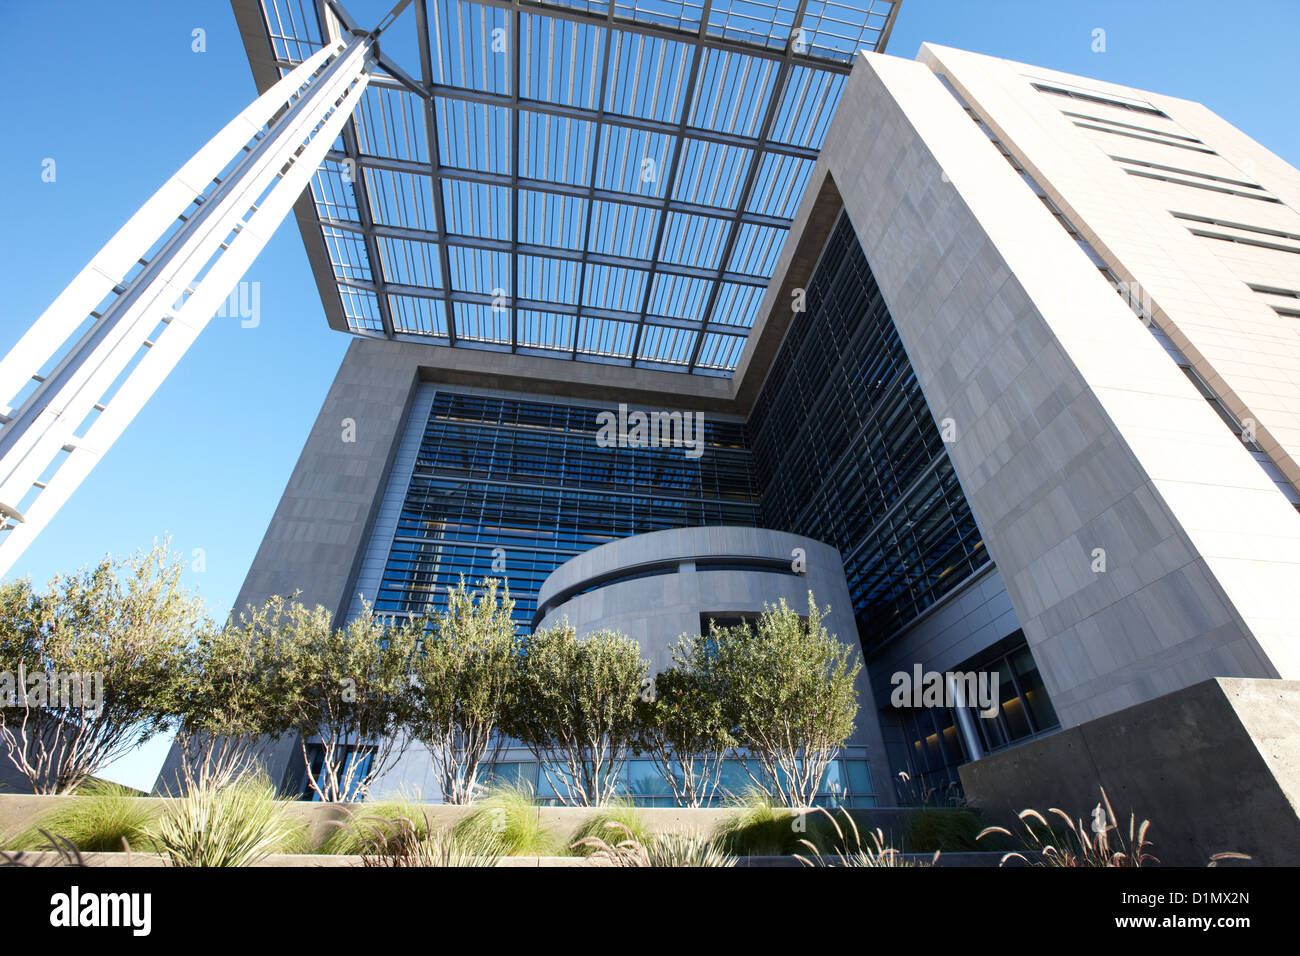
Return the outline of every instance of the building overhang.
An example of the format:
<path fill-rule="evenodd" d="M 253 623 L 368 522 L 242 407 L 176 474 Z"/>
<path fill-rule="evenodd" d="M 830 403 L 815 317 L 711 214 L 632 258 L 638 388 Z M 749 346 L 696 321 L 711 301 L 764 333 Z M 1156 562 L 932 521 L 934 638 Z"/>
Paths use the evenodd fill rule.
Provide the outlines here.
<path fill-rule="evenodd" d="M 883 49 L 898 13 L 898 0 L 753 4 L 661 2 L 652 6 L 506 0 L 416 0 L 385 32 L 370 88 L 294 212 L 330 327 L 343 332 L 430 344 L 451 351 L 535 358 L 561 381 L 585 364 L 691 379 L 731 379 L 762 322 L 764 297 L 857 51 Z M 256 83 L 262 91 L 327 38 L 365 29 L 388 12 L 388 0 L 230 0 Z"/>

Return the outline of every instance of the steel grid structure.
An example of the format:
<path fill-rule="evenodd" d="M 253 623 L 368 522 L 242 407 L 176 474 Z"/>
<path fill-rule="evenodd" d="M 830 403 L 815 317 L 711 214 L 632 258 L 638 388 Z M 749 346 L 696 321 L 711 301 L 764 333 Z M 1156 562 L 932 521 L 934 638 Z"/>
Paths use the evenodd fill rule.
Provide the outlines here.
<path fill-rule="evenodd" d="M 883 50 L 897 13 L 898 0 L 614 0 L 414 0 L 415 15 L 398 19 L 384 37 L 376 71 L 356 111 L 311 183 L 315 218 L 299 225 L 318 232 L 328 259 L 331 322 L 357 334 L 729 377 L 739 359 L 854 57 L 860 48 Z M 363 28 L 385 0 L 257 0 L 274 67 L 284 74 L 325 42 Z"/>

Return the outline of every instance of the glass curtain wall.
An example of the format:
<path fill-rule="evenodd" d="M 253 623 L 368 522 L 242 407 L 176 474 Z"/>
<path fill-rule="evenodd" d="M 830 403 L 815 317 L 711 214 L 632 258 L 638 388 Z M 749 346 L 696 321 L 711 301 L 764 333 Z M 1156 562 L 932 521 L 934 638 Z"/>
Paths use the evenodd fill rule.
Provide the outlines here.
<path fill-rule="evenodd" d="M 742 424 L 703 417 L 705 446 L 699 458 L 688 457 L 682 447 L 601 447 L 597 442 L 599 407 L 440 391 L 436 394 L 375 606 L 377 611 L 402 613 L 443 607 L 447 591 L 463 574 L 468 584 L 490 576 L 508 579 L 520 627 L 530 624 L 540 584 L 551 571 L 578 553 L 618 538 L 670 528 L 704 525 L 757 525 L 759 505 Z"/>
<path fill-rule="evenodd" d="M 804 310 L 796 315 L 747 423 L 755 473 L 762 495 L 762 522 L 767 527 L 814 537 L 837 547 L 843 557 L 860 637 L 866 651 L 901 628 L 989 560 L 981 535 L 946 452 L 943 433 L 930 412 L 887 307 L 847 215 L 842 213 L 808 284 Z"/>

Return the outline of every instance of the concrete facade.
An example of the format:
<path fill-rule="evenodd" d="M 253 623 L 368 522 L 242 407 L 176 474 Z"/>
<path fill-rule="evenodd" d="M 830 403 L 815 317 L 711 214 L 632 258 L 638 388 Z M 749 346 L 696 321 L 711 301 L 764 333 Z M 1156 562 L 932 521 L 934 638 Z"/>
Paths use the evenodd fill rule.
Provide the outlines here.
<path fill-rule="evenodd" d="M 350 612 L 359 593 L 358 578 L 390 480 L 418 387 L 430 383 L 464 390 L 534 395 L 555 395 L 602 402 L 661 403 L 669 384 L 687 377 L 668 373 L 442 348 L 430 345 L 357 338 L 350 345 L 308 437 L 236 601 L 236 610 L 300 589 L 303 603 L 324 605 L 339 617 Z M 731 387 L 725 379 L 691 377 L 695 387 L 671 394 L 677 407 L 704 410 L 730 409 L 720 394 Z M 561 379 L 557 364 L 568 373 Z"/>
<path fill-rule="evenodd" d="M 1130 813 L 1151 821 L 1152 852 L 1165 865 L 1204 866 L 1213 854 L 1228 851 L 1250 854 L 1255 865 L 1300 865 L 1300 681 L 1212 679 L 966 765 L 960 769 L 968 800 L 993 822 L 1019 833 L 1015 814 L 1028 807 L 1043 813 L 1054 806 L 1085 822 L 1105 791 L 1125 834 Z"/>
<path fill-rule="evenodd" d="M 829 546 L 803 537 L 756 528 L 706 527 L 668 530 L 626 538 L 584 552 L 559 567 L 544 582 L 538 596 L 539 609 L 549 608 L 536 625 L 547 628 L 566 620 L 582 634 L 602 629 L 619 630 L 637 639 L 656 670 L 671 664 L 670 648 L 680 635 L 699 633 L 701 614 L 757 614 L 766 605 L 783 599 L 797 611 L 805 610 L 810 589 L 822 607 L 829 605 L 828 630 L 855 635 L 839 555 Z M 711 570 L 697 562 L 725 559 L 739 561 L 784 561 L 784 567 Z M 601 583 L 604 578 L 629 575 L 644 569 L 661 569 L 669 564 L 674 570 L 645 577 Z M 805 556 L 807 567 L 803 574 L 788 573 L 798 548 Z"/>
<path fill-rule="evenodd" d="M 1032 174 L 1102 256 L 1149 306 L 1155 320 L 1241 420 L 1253 420 L 1261 444 L 1293 482 L 1300 479 L 1300 434 L 1295 417 L 1300 410 L 1300 349 L 1294 325 L 1300 298 L 1254 292 L 1251 285 L 1300 291 L 1300 173 L 1198 103 L 927 44 L 920 57 L 937 74 L 948 79 Z M 1125 104 L 1152 107 L 1164 116 L 1033 89 L 1032 82 L 1049 89 L 1092 92 Z M 1280 314 L 1274 307 L 1291 308 L 1292 315 Z"/>
<path fill-rule="evenodd" d="M 301 591 L 302 603 L 323 606 L 337 616 L 345 613 L 396 450 L 400 429 L 405 424 L 417 380 L 413 356 L 399 348 L 360 340 L 352 343 L 328 393 L 234 605 L 236 614 L 249 604 L 259 605 L 272 595 Z"/>
<path fill-rule="evenodd" d="M 1207 736 L 1208 747 L 1237 748 L 1294 725 L 1289 706 L 1244 708 L 1243 694 L 1289 694 L 1300 673 L 1300 518 L 1290 497 L 1300 473 L 1300 343 L 1286 290 L 1300 290 L 1300 174 L 1198 104 L 927 44 L 916 62 L 864 53 L 854 68 L 734 377 L 725 379 L 395 341 L 357 340 L 349 350 L 239 597 L 240 605 L 302 587 L 304 599 L 347 615 L 376 582 L 391 543 L 422 421 L 421 398 L 436 386 L 590 402 L 664 405 L 742 419 L 749 414 L 790 327 L 792 293 L 806 287 L 836 220 L 847 213 L 934 418 L 956 429 L 946 448 L 992 560 L 903 627 L 869 656 L 860 723 L 870 751 L 896 730 L 873 719 L 895 671 L 954 668 L 1021 629 L 1064 730 L 966 767 L 966 789 L 996 801 L 1038 791 L 999 791 L 989 782 L 996 767 L 1046 775 L 1077 738 L 1130 747 L 1098 722 L 1120 717 L 1190 776 L 1214 773 L 1207 756 L 1189 756 L 1187 726 L 1179 742 L 1142 714 L 1199 724 L 1234 717 L 1246 735 Z M 555 572 L 538 595 L 542 626 L 565 617 L 581 630 L 612 627 L 636 636 L 659 669 L 673 639 L 698 627 L 700 613 L 752 611 L 781 596 L 801 607 L 808 587 L 837 614 L 835 632 L 853 634 L 852 600 L 836 550 L 807 539 L 748 529 L 695 528 L 632 537 L 585 552 Z M 698 557 L 787 555 L 796 540 L 811 558 L 807 582 L 785 574 L 690 568 Z M 413 751 L 382 786 L 429 794 L 428 755 Z M 1249 425 L 1263 451 L 1252 453 L 1179 366 L 1181 355 L 1238 423 Z M 677 572 L 602 584 L 601 578 L 642 565 L 676 560 Z M 1079 784 L 1114 766 L 1095 752 L 1078 766 Z M 1176 813 L 1134 772 L 1122 787 Z M 1283 762 L 1260 758 L 1252 774 L 1287 772 Z M 344 419 L 354 421 L 356 442 L 342 442 Z M 1163 337 L 1158 337 L 1134 314 L 1134 300 Z M 1057 801 L 1090 799 L 1076 786 Z"/>
<path fill-rule="evenodd" d="M 745 614 L 750 619 L 782 600 L 799 614 L 806 610 L 810 591 L 821 609 L 830 609 L 823 619 L 827 632 L 859 651 L 859 642 L 851 611 L 852 606 L 838 552 L 826 544 L 796 535 L 755 528 L 711 527 L 669 530 L 631 537 L 592 549 L 568 561 L 549 576 L 539 594 L 539 610 L 553 604 L 539 619 L 541 629 L 567 621 L 580 636 L 604 629 L 619 631 L 637 640 L 653 674 L 672 666 L 672 648 L 680 636 L 701 633 L 702 620 L 714 616 Z M 887 768 L 871 685 L 865 667 L 858 678 L 859 708 L 856 731 L 847 744 L 866 748 L 879 789 Z M 724 560 L 737 563 L 756 560 L 785 562 L 785 571 L 776 567 L 711 570 L 699 561 Z M 671 564 L 674 570 L 629 580 L 617 580 L 617 576 Z M 797 551 L 806 564 L 802 573 L 788 573 Z M 566 592 L 582 590 L 564 600 Z M 602 585 L 603 578 L 616 578 Z"/>
<path fill-rule="evenodd" d="M 1297 674 L 1297 644 L 1290 638 L 1300 603 L 1300 517 L 1074 241 L 925 64 L 863 54 L 845 96 L 856 108 L 837 113 L 793 230 L 817 218 L 825 179 L 833 180 L 887 301 L 936 420 L 952 418 L 958 431 L 949 453 L 1065 727 L 1216 676 L 1277 677 Z M 789 242 L 768 295 L 773 310 L 785 273 L 795 266 L 795 245 Z M 1092 570 L 1102 548 L 1106 571 Z"/>

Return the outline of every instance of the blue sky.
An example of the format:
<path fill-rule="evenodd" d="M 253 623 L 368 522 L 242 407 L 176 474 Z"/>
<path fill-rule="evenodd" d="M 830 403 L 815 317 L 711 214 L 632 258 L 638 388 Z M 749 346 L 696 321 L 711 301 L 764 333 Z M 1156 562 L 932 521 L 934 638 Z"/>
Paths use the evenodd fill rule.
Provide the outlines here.
<path fill-rule="evenodd" d="M 6 350 L 131 213 L 230 117 L 252 99 L 256 89 L 226 0 L 45 2 L 9 4 L 0 50 L 9 96 L 5 147 L 0 153 L 1 268 L 6 294 L 0 313 L 0 349 Z M 165 535 L 187 557 L 202 548 L 207 569 L 186 573 L 217 618 L 228 612 L 348 341 L 328 329 L 297 230 L 291 221 L 284 224 L 245 278 L 260 285 L 261 323 L 245 329 L 237 318 L 217 318 L 136 420 L 13 571 L 44 582 L 55 572 L 142 547 Z M 1300 5 L 1293 0 L 1073 2 L 1038 0 L 906 0 L 889 51 L 910 58 L 924 39 L 1202 101 L 1293 165 L 1300 165 L 1300 88 L 1294 80 L 1294 38 L 1300 34 Z M 107 775 L 143 788 L 150 785 L 167 746 L 160 740 L 116 765 Z M 206 53 L 191 51 L 193 29 L 206 30 Z M 1106 53 L 1091 51 L 1095 28 L 1106 30 Z M 44 159 L 56 160 L 56 181 L 41 182 Z"/>

